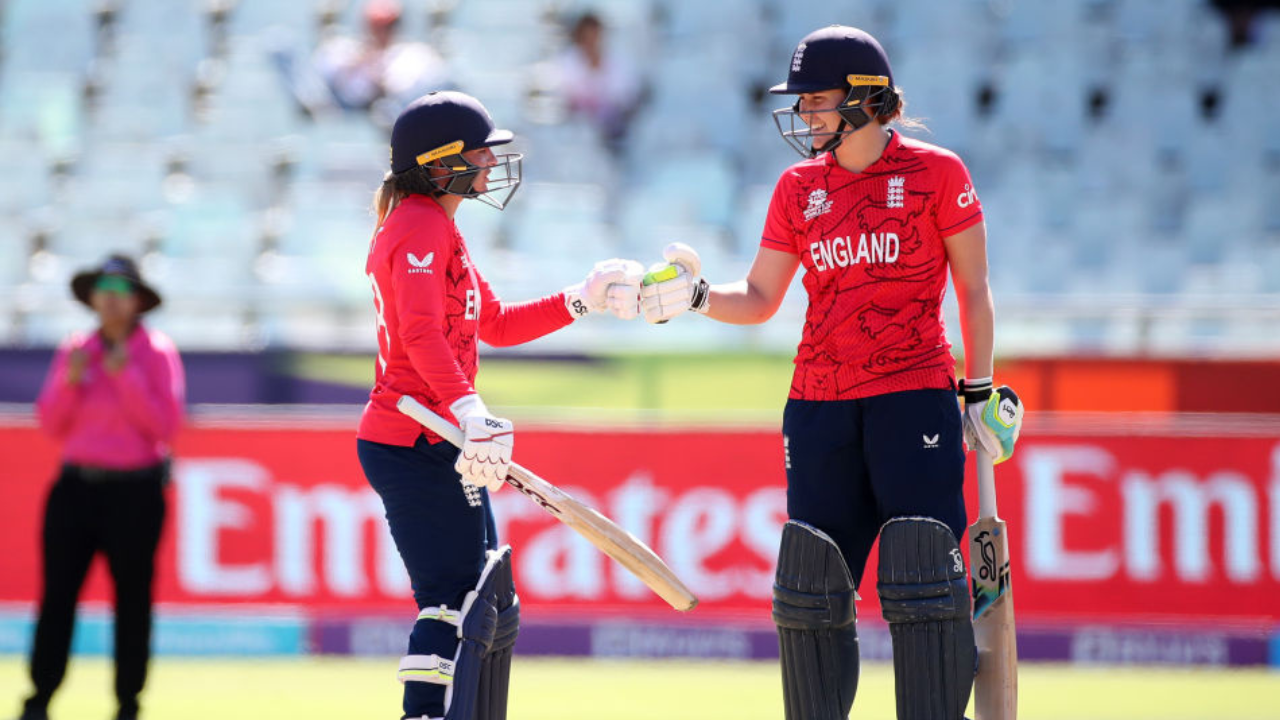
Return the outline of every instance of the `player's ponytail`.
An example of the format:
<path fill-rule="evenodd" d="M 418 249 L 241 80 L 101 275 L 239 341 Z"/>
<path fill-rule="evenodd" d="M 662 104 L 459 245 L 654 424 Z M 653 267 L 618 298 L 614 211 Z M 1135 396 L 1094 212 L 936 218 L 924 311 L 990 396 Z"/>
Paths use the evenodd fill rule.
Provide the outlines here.
<path fill-rule="evenodd" d="M 372 211 L 376 218 L 374 236 L 390 214 L 405 197 L 416 194 L 435 196 L 442 194 L 440 189 L 431 179 L 426 167 L 421 166 L 399 173 L 387 172 L 374 197 Z"/>
<path fill-rule="evenodd" d="M 889 115 L 877 115 L 876 120 L 881 126 L 893 123 L 907 130 L 919 132 L 929 132 L 928 128 L 921 119 L 909 116 L 905 112 L 907 102 L 900 87 L 895 87 L 898 99 L 895 107 Z"/>
<path fill-rule="evenodd" d="M 388 170 L 381 184 L 375 193 L 372 210 L 376 220 L 374 235 L 380 230 L 386 219 L 400 199 L 395 187 L 396 183 L 394 174 Z"/>

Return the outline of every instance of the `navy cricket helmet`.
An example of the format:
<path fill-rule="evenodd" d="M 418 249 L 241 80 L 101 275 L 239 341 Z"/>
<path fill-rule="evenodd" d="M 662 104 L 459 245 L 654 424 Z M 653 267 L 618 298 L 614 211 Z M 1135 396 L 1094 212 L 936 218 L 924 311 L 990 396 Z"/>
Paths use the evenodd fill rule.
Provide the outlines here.
<path fill-rule="evenodd" d="M 798 94 L 840 89 L 846 91 L 846 98 L 833 109 L 819 112 L 837 112 L 842 121 L 837 132 L 812 133 L 803 117 L 798 100 L 792 107 L 774 111 L 774 119 L 783 138 L 804 157 L 814 157 L 820 152 L 835 150 L 847 135 L 869 124 L 874 117 L 892 117 L 900 102 L 887 55 L 876 39 L 864 31 L 848 26 L 832 25 L 812 32 L 801 40 L 793 53 L 787 80 L 770 88 L 772 94 Z M 820 148 L 814 144 L 818 139 L 828 139 Z M 784 120 L 788 121 L 789 127 L 783 128 Z"/>
<path fill-rule="evenodd" d="M 508 130 L 498 129 L 484 106 L 474 97 L 458 91 L 441 91 L 430 93 L 414 101 L 396 118 L 391 135 L 391 172 L 397 175 L 420 171 L 438 192 L 479 199 L 499 209 L 504 207 L 521 182 L 522 155 L 518 153 L 498 154 L 496 164 L 489 166 L 474 165 L 463 157 L 463 152 L 510 143 L 515 135 Z M 484 189 L 476 189 L 475 181 L 484 169 L 492 169 Z M 506 193 L 500 200 L 491 194 L 502 191 Z M 430 173 L 431 168 L 445 169 L 444 173 Z"/>

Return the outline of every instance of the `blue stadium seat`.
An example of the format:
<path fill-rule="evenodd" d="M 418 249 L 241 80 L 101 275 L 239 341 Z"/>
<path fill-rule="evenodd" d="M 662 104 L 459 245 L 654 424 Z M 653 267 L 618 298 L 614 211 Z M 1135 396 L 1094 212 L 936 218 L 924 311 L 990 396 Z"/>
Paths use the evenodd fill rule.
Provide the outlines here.
<path fill-rule="evenodd" d="M 1130 195 L 1094 195 L 1086 194 L 1077 196 L 1078 203 L 1074 209 L 1070 226 L 1073 250 L 1073 270 L 1080 272 L 1099 272 L 1113 265 L 1113 255 L 1118 245 L 1129 243 L 1142 234 L 1144 211 L 1137 197 Z"/>
<path fill-rule="evenodd" d="M 94 55 L 96 48 L 95 30 L 91 8 L 96 4 L 88 0 L 13 0 L 4 5 L 0 26 L 0 47 L 4 48 L 4 63 L 6 71 L 19 74 L 36 73 L 79 73 Z"/>
<path fill-rule="evenodd" d="M 1262 269 L 1260 274 L 1262 280 L 1260 291 L 1271 294 L 1280 293 L 1280 244 L 1273 242 L 1270 246 L 1261 251 L 1255 261 Z"/>
<path fill-rule="evenodd" d="M 692 45 L 669 48 L 657 61 L 653 74 L 653 97 L 641 111 L 635 130 L 639 144 L 632 149 L 632 161 L 639 163 L 657 158 L 644 148 L 684 149 L 712 147 L 725 152 L 740 152 L 744 138 L 745 122 L 749 111 L 749 90 L 737 68 L 738 50 L 735 43 L 720 42 L 707 45 Z"/>
<path fill-rule="evenodd" d="M 1156 241 L 1143 241 L 1138 243 L 1138 247 L 1136 268 L 1142 294 L 1171 295 L 1180 291 L 1184 283 L 1188 265 L 1185 249 L 1176 243 Z"/>
<path fill-rule="evenodd" d="M 17 73 L 11 67 L 7 72 L 11 77 L 0 84 L 0 135 L 12 139 L 27 139 L 28 147 L 56 155 L 77 150 L 84 125 L 81 113 L 79 74 L 64 72 L 45 72 Z"/>
<path fill-rule="evenodd" d="M 1183 230 L 1188 201 L 1192 198 L 1185 154 L 1168 151 L 1161 154 L 1153 168 L 1154 172 L 1151 185 L 1145 192 L 1146 217 L 1143 230 L 1164 237 L 1176 236 Z"/>
<path fill-rule="evenodd" d="M 68 207 L 69 213 L 61 219 L 49 239 L 48 251 L 59 256 L 72 265 L 89 266 L 112 252 L 123 252 L 138 257 L 145 248 L 145 226 L 142 221 L 132 217 L 122 217 L 118 215 L 94 215 Z"/>
<path fill-rule="evenodd" d="M 309 43 L 313 38 L 313 34 L 317 24 L 317 4 L 313 2 L 301 2 L 297 0 L 253 0 L 249 2 L 237 2 L 229 19 L 229 30 L 232 35 L 239 36 L 261 34 L 274 30 L 286 30 L 295 34 L 300 41 Z M 352 2 L 349 6 L 358 7 L 362 4 Z M 419 3 L 408 3 L 415 6 Z"/>
<path fill-rule="evenodd" d="M 364 257 L 374 228 L 375 219 L 371 213 L 374 186 L 349 182 L 312 182 L 297 182 L 291 187 L 283 233 L 278 242 L 278 250 L 283 254 L 293 256 L 321 256 L 335 253 L 345 258 Z"/>
<path fill-rule="evenodd" d="M 603 145 L 599 134 L 593 126 L 577 119 L 554 125 L 527 125 L 512 146 L 516 152 L 523 152 L 525 156 L 522 165 L 524 177 L 529 182 L 571 183 L 592 182 L 602 186 L 606 192 L 611 192 L 619 181 L 617 161 Z M 640 147 L 633 139 L 627 145 Z"/>
<path fill-rule="evenodd" d="M 731 158 L 717 153 L 705 152 L 668 158 L 667 161 L 649 168 L 635 189 L 637 195 L 646 195 L 660 199 L 667 209 L 661 215 L 668 219 L 726 227 L 730 224 L 738 183 L 737 173 Z"/>
<path fill-rule="evenodd" d="M 1274 120 L 1280 116 L 1280 73 L 1275 72 L 1278 53 L 1268 55 L 1255 47 L 1238 53 L 1225 80 L 1222 124 L 1231 137 L 1234 145 L 1258 148 L 1261 152 L 1280 151 L 1280 124 Z"/>
<path fill-rule="evenodd" d="M 768 95 L 758 108 L 749 110 L 743 144 L 739 159 L 741 163 L 741 177 L 744 183 L 765 183 L 771 187 L 786 168 L 802 159 L 781 137 L 771 113 L 774 109 L 788 105 L 787 100 L 789 96 L 776 96 Z"/>
<path fill-rule="evenodd" d="M 761 242 L 765 222 L 775 186 L 774 182 L 763 182 L 758 184 L 747 185 L 739 195 L 732 225 L 732 249 L 739 257 L 752 258 L 757 252 Z"/>
<path fill-rule="evenodd" d="M 1084 22 L 1084 5 L 1076 0 L 1067 0 L 1062 2 L 1042 3 L 1012 3 L 989 6 L 994 12 L 990 20 L 999 26 L 1002 41 L 1014 49 L 1020 51 L 1032 51 L 1046 43 L 1076 40 Z M 983 8 L 975 8 L 976 13 Z"/>
<path fill-rule="evenodd" d="M 15 216 L 0 213 L 0 319 L 7 316 L 5 308 L 8 302 L 12 301 L 12 290 L 25 278 L 29 256 L 27 252 L 28 244 L 20 232 L 21 227 Z"/>
<path fill-rule="evenodd" d="M 617 254 L 617 245 L 613 230 L 607 221 L 606 208 L 607 196 L 601 187 L 588 183 L 529 183 L 519 190 L 519 199 L 511 205 L 505 228 L 509 249 L 522 254 L 572 258 L 579 263 L 589 258 L 602 259 Z"/>
<path fill-rule="evenodd" d="M 1248 244 L 1249 209 L 1247 199 L 1238 195 L 1197 195 L 1189 208 L 1186 221 L 1185 238 L 1189 262 L 1200 265 L 1211 265 L 1221 262 L 1231 246 Z"/>
<path fill-rule="evenodd" d="M 218 193 L 202 188 L 187 201 L 170 207 L 164 212 L 160 252 L 168 258 L 198 260 L 214 260 L 245 264 L 254 254 L 257 231 L 253 217 L 244 198 L 224 189 Z"/>
<path fill-rule="evenodd" d="M 974 113 L 974 98 L 978 84 L 978 80 L 967 57 L 943 50 L 936 54 L 917 50 L 903 53 L 903 58 L 894 62 L 894 81 L 903 91 L 907 115 L 923 121 L 929 130 L 918 134 L 920 139 L 947 147 L 961 153 L 967 150 L 976 120 Z"/>
<path fill-rule="evenodd" d="M 1238 142 L 1221 127 L 1200 125 L 1193 133 L 1189 133 L 1184 140 L 1189 174 L 1190 187 L 1196 194 L 1214 194 L 1222 192 L 1226 186 L 1231 175 L 1239 170 L 1234 166 L 1238 163 L 1225 149 Z"/>
<path fill-rule="evenodd" d="M 40 148 L 18 138 L 6 138 L 0 135 L 0 216 L 6 217 L 49 202 L 51 189 L 48 173 L 49 159 Z"/>

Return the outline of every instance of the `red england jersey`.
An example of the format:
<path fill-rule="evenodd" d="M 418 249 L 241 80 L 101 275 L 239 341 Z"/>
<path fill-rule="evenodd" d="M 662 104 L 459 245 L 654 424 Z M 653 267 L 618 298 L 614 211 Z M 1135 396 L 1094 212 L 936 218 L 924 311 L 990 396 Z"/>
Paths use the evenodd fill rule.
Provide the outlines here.
<path fill-rule="evenodd" d="M 375 382 L 358 429 L 358 438 L 392 445 L 411 446 L 422 432 L 434 443 L 441 439 L 395 409 L 399 397 L 407 393 L 445 419 L 454 419 L 448 406 L 464 395 L 473 393 L 478 359 L 477 338 L 495 346 L 516 345 L 544 335 L 573 322 L 562 293 L 523 303 L 503 304 L 472 262 L 456 225 L 434 198 L 411 194 L 392 211 L 371 243 L 365 270 L 372 284 L 377 319 L 378 353 L 375 370 Z"/>
<path fill-rule="evenodd" d="M 943 240 L 982 221 L 981 206 L 965 166 L 953 152 L 894 133 L 881 157 L 859 174 L 840 168 L 831 152 L 794 165 L 782 174 L 771 200 L 761 246 L 798 255 L 806 271 L 803 282 L 809 298 L 803 337 L 797 352 L 790 398 L 813 400 L 852 399 L 906 390 L 954 386 L 954 363 L 943 325 L 942 304 L 947 282 L 947 258 Z"/>

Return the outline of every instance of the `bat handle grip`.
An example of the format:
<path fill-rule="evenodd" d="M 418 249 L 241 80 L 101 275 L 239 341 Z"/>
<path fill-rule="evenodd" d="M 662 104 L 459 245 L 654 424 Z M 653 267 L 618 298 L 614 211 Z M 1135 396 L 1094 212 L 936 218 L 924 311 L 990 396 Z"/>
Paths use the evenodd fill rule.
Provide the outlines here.
<path fill-rule="evenodd" d="M 463 432 L 459 428 L 421 404 L 414 398 L 408 395 L 402 395 L 397 402 L 397 409 L 404 414 L 412 418 L 455 446 L 460 448 L 464 442 Z"/>
<path fill-rule="evenodd" d="M 976 450 L 976 463 L 978 486 L 979 508 L 979 517 L 988 517 L 993 518 L 998 517 L 995 484 L 993 459 L 980 445 Z"/>

